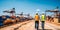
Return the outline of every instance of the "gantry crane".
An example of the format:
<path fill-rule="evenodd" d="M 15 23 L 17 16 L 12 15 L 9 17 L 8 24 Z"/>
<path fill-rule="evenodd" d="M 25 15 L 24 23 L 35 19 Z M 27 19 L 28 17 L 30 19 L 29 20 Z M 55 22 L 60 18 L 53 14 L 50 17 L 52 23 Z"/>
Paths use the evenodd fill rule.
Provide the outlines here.
<path fill-rule="evenodd" d="M 58 5 L 55 10 L 47 10 L 44 12 L 53 12 L 54 14 L 54 18 L 56 19 L 57 17 L 58 21 L 57 19 L 56 21 L 60 23 L 60 13 Z M 54 20 L 54 21 L 55 21 L 56 20 Z"/>
<path fill-rule="evenodd" d="M 29 13 L 27 14 L 23 14 L 23 12 L 20 13 L 22 14 L 17 14 L 15 15 L 20 15 L 20 18 L 23 18 L 24 20 L 29 19 L 27 20 L 33 19 L 32 16 L 31 17 Z"/>
<path fill-rule="evenodd" d="M 9 12 L 9 10 L 2 11 L 5 13 L 6 11 L 6 13 L 10 13 L 11 15 L 11 17 L 13 17 L 15 12 L 15 8 L 12 8 Z"/>

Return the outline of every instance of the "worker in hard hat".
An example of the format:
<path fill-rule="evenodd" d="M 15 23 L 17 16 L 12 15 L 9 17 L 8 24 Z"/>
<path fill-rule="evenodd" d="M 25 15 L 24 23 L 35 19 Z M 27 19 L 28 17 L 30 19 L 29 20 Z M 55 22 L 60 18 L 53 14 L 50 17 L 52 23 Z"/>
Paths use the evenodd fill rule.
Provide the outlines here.
<path fill-rule="evenodd" d="M 44 12 L 41 16 L 41 18 L 42 30 L 44 30 L 45 19 L 46 19 Z"/>
<path fill-rule="evenodd" d="M 39 21 L 40 17 L 39 17 L 38 13 L 36 13 L 35 18 L 35 28 L 38 30 L 39 25 Z"/>

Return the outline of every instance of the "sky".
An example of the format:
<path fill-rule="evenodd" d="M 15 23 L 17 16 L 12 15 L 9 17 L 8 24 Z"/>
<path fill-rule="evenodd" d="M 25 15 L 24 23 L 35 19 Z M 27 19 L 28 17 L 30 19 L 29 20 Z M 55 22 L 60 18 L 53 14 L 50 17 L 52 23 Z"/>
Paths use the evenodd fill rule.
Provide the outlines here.
<path fill-rule="evenodd" d="M 60 7 L 60 0 L 0 0 L 0 15 L 6 14 L 8 13 L 3 13 L 3 11 L 13 9 L 11 8 L 15 8 L 16 14 L 21 14 L 19 13 L 24 12 L 24 14 L 26 14 L 30 13 L 31 17 L 32 15 L 33 17 L 39 8 L 39 14 L 40 14 L 45 11 L 47 10 L 51 10 L 56 8 L 58 5 Z M 50 13 L 46 14 L 48 15 L 52 14 Z M 59 9 L 60 9 L 60 8 L 59 8 Z"/>

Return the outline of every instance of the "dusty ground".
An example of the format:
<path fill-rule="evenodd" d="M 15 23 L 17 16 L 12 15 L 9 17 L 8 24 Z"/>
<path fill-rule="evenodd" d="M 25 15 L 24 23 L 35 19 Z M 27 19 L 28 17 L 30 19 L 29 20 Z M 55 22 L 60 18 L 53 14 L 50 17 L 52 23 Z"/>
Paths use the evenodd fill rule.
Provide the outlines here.
<path fill-rule="evenodd" d="M 29 21 L 27 21 L 25 22 L 19 23 L 9 26 L 2 28 L 0 30 L 36 30 L 34 26 L 35 26 L 35 21 L 33 20 Z M 48 30 L 60 30 L 60 26 L 47 22 L 45 22 L 45 29 Z M 41 27 L 41 22 L 39 22 L 39 30 L 43 29 Z"/>

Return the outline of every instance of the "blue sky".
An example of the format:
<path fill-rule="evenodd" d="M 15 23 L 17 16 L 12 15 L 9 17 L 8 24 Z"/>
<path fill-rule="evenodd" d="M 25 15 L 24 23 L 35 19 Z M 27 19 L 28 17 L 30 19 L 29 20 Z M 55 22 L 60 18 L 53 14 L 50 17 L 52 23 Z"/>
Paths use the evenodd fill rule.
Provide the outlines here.
<path fill-rule="evenodd" d="M 27 14 L 29 13 L 33 16 L 36 12 L 38 8 L 40 11 L 39 13 L 41 14 L 43 12 L 48 9 L 55 9 L 57 5 L 58 6 L 60 7 L 60 0 L 0 0 L 0 15 L 4 14 L 6 14 L 1 11 L 8 10 L 14 8 L 15 8 L 16 13 L 18 13 L 18 14 L 22 12 L 24 12 L 24 14 Z M 59 7 L 59 9 L 60 9 L 60 8 Z"/>

